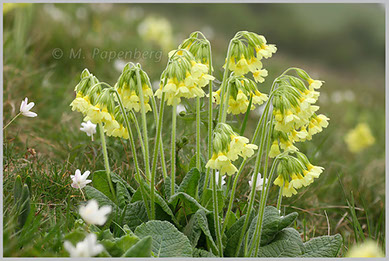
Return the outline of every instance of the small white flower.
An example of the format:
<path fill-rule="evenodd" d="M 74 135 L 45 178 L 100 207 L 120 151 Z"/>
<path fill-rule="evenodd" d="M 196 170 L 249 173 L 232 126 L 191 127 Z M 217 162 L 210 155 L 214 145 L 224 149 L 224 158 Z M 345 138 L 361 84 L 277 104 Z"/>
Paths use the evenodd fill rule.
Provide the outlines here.
<path fill-rule="evenodd" d="M 219 179 L 219 171 L 216 171 L 215 173 L 216 185 L 218 185 Z M 221 185 L 223 185 L 227 182 L 225 182 L 225 177 L 227 176 L 223 175 L 221 178 Z"/>
<path fill-rule="evenodd" d="M 79 212 L 84 221 L 89 224 L 100 225 L 104 225 L 107 220 L 109 212 L 110 214 L 113 207 L 109 206 L 103 206 L 99 209 L 97 201 L 92 199 L 86 204 L 88 205 L 82 206 L 80 207 Z"/>
<path fill-rule="evenodd" d="M 180 104 L 178 104 L 176 108 L 177 115 L 178 114 L 180 114 L 180 112 L 186 112 L 186 109 L 184 105 Z"/>
<path fill-rule="evenodd" d="M 78 168 L 75 173 L 75 175 L 70 175 L 71 178 L 73 182 L 71 185 L 74 188 L 81 189 L 85 187 L 88 183 L 92 182 L 91 180 L 87 180 L 88 176 L 90 175 L 90 171 L 85 171 L 84 174 L 81 175 L 81 172 Z"/>
<path fill-rule="evenodd" d="M 267 179 L 266 179 L 264 184 L 263 178 L 261 178 L 261 174 L 259 172 L 258 174 L 256 183 L 256 187 L 255 190 L 262 190 L 263 184 L 266 185 Z M 249 182 L 249 183 L 251 189 L 252 187 L 254 176 L 252 176 L 250 181 Z"/>
<path fill-rule="evenodd" d="M 87 121 L 86 123 L 84 122 L 81 123 L 82 128 L 81 126 L 80 130 L 84 132 L 89 136 L 92 136 L 92 140 L 93 138 L 93 134 L 97 133 L 96 132 L 96 127 L 97 125 L 92 123 L 91 121 Z"/>
<path fill-rule="evenodd" d="M 97 237 L 94 233 L 87 235 L 83 241 L 77 243 L 75 248 L 71 242 L 67 241 L 64 242 L 64 247 L 69 253 L 71 258 L 80 257 L 92 257 L 97 255 L 101 253 L 104 249 L 104 248 L 101 244 L 97 243 Z"/>
<path fill-rule="evenodd" d="M 38 115 L 34 112 L 29 111 L 32 109 L 35 104 L 36 103 L 32 102 L 28 103 L 28 98 L 26 97 L 24 101 L 22 101 L 20 108 L 20 112 L 23 116 L 30 117 L 35 117 Z"/>

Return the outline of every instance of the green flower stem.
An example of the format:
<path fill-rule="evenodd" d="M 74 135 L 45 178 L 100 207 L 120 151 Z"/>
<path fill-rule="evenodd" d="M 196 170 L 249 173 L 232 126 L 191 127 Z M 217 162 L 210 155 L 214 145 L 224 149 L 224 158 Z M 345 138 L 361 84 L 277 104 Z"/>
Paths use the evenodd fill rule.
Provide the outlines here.
<path fill-rule="evenodd" d="M 218 209 L 217 194 L 216 181 L 215 172 L 213 169 L 212 176 L 212 186 L 213 204 L 213 208 L 214 220 L 216 232 L 217 244 L 219 253 L 219 257 L 223 257 L 223 249 L 221 235 L 219 221 Z"/>
<path fill-rule="evenodd" d="M 20 112 L 13 118 L 12 118 L 10 122 L 4 127 L 3 128 L 3 132 L 17 117 L 22 113 Z"/>
<path fill-rule="evenodd" d="M 105 136 L 104 132 L 103 125 L 102 123 L 99 123 L 100 136 L 101 138 L 102 148 L 104 160 L 104 162 L 107 178 L 111 192 L 116 203 L 116 195 L 112 182 L 110 172 L 109 162 L 108 158 L 108 154 L 106 144 Z"/>
<path fill-rule="evenodd" d="M 139 100 L 141 107 L 142 127 L 143 138 L 144 142 L 145 152 L 145 157 L 144 159 L 145 163 L 146 175 L 150 180 L 151 176 L 150 166 L 149 159 L 150 161 L 149 154 L 148 138 L 147 127 L 146 112 L 145 108 L 143 91 L 139 69 L 136 72 L 137 82 L 140 101 Z M 154 191 L 153 184 L 152 184 L 151 188 L 152 194 Z M 155 206 L 151 206 L 152 210 Z"/>
<path fill-rule="evenodd" d="M 129 122 L 127 114 L 124 107 L 120 96 L 116 89 L 114 90 L 117 96 L 118 101 L 120 109 L 124 119 L 127 130 L 129 134 L 129 139 L 132 151 L 134 164 L 135 166 L 137 180 L 139 184 L 141 192 L 141 195 L 144 202 L 148 217 L 151 217 L 151 215 L 147 202 L 146 194 L 145 190 L 143 186 L 143 181 L 140 173 L 140 169 L 138 163 L 134 138 Z"/>
<path fill-rule="evenodd" d="M 133 110 L 131 110 L 130 113 L 131 114 L 131 118 L 135 124 L 135 129 L 136 127 L 137 134 L 139 138 L 142 152 L 143 156 L 144 158 L 146 154 L 145 155 L 145 150 L 144 143 L 142 139 L 142 135 L 140 127 L 136 116 Z"/>
<path fill-rule="evenodd" d="M 200 123 L 201 125 L 200 118 L 200 97 L 196 97 L 196 167 L 199 171 L 201 170 L 200 151 Z"/>
<path fill-rule="evenodd" d="M 145 157 L 144 157 L 146 173 L 146 178 L 151 179 L 150 182 L 150 196 L 151 204 L 150 202 L 151 216 L 151 220 L 155 218 L 155 207 L 154 203 L 155 183 L 155 177 L 151 176 L 149 157 L 148 135 L 147 130 L 147 126 L 146 113 L 144 101 L 143 87 L 142 86 L 140 73 L 138 68 L 136 71 L 137 82 L 140 101 L 141 108 L 142 126 L 143 137 L 145 150 Z"/>
<path fill-rule="evenodd" d="M 240 176 L 243 171 L 243 169 L 247 160 L 248 159 L 244 159 L 241 164 L 238 171 L 237 175 L 235 177 L 232 189 L 227 212 L 226 213 L 225 220 L 223 224 L 222 234 L 223 234 L 226 228 L 226 226 L 228 223 L 229 217 L 231 212 L 234 199 L 235 195 L 235 193 L 238 182 Z M 259 132 L 261 126 L 264 119 L 264 115 L 266 115 L 269 109 L 270 103 L 271 102 L 268 102 L 265 107 L 264 112 L 261 116 L 260 120 L 257 125 L 257 130 L 259 130 L 254 133 L 254 136 L 252 140 L 253 141 L 255 140 Z M 262 130 L 264 129 L 263 127 Z"/>
<path fill-rule="evenodd" d="M 156 169 L 158 154 L 158 147 L 161 148 L 160 144 L 161 138 L 162 122 L 164 107 L 164 103 L 165 93 L 163 93 L 161 99 L 161 106 L 158 119 L 158 123 L 156 131 L 156 135 L 155 140 L 153 158 L 152 166 L 151 179 L 151 183 L 153 187 L 155 183 Z M 150 198 L 151 200 L 151 204 L 154 205 L 154 193 L 152 193 Z M 155 219 L 155 212 L 156 211 L 152 212 L 152 219 Z M 161 153 L 161 157 L 162 159 L 163 152 Z M 152 207 L 153 211 L 154 207 Z"/>
<path fill-rule="evenodd" d="M 253 185 L 252 188 L 250 195 L 249 201 L 249 205 L 247 210 L 246 217 L 241 233 L 238 243 L 238 246 L 237 251 L 235 256 L 237 256 L 245 234 L 248 225 L 249 217 L 251 213 L 254 204 L 255 192 L 255 185 Z M 253 184 L 256 184 L 261 162 L 261 159 L 263 152 L 265 140 L 265 136 L 264 133 L 265 127 L 263 127 L 261 137 L 260 148 L 257 155 L 254 171 L 253 178 Z M 266 117 L 265 124 L 268 120 L 268 117 L 269 111 L 267 111 L 266 113 Z M 267 102 L 270 102 L 270 98 L 269 101 Z"/>
<path fill-rule="evenodd" d="M 248 257 L 249 255 L 250 257 L 253 251 L 258 234 L 260 238 L 262 227 L 264 210 L 265 208 L 267 198 L 268 188 L 269 188 L 271 183 L 272 178 L 271 176 L 268 180 L 267 178 L 266 190 L 262 190 L 260 201 L 260 203 L 258 213 L 258 218 L 256 227 L 254 235 L 252 238 L 253 242 L 251 245 L 250 249 Z M 271 135 L 273 130 L 273 121 L 274 117 L 271 117 L 269 124 L 266 140 L 267 145 L 266 146 L 266 155 L 264 171 L 263 180 L 265 181 L 267 177 L 268 171 L 268 159 L 269 159 L 268 155 L 270 148 Z M 246 243 L 246 248 L 244 249 L 247 249 L 247 245 Z M 256 255 L 257 253 L 257 248 L 256 250 Z"/>
<path fill-rule="evenodd" d="M 255 231 L 253 238 L 253 242 L 248 256 L 251 256 L 252 254 L 253 249 L 255 249 L 255 258 L 258 254 L 260 245 L 260 241 L 262 229 L 262 227 L 264 212 L 268 196 L 270 187 L 272 182 L 272 180 L 277 162 L 277 160 L 274 160 L 270 173 L 268 181 L 266 185 L 266 189 L 261 194 L 261 195 L 258 218 Z"/>
<path fill-rule="evenodd" d="M 222 116 L 224 112 L 225 109 L 224 106 L 225 101 L 224 103 L 225 86 L 227 81 L 229 69 L 228 68 L 228 64 L 230 60 L 231 56 L 231 48 L 234 38 L 229 42 L 228 51 L 227 49 L 226 65 L 225 70 L 223 75 L 223 79 L 221 85 L 220 104 L 218 118 L 219 119 L 218 122 L 221 122 Z M 228 106 L 228 96 L 226 97 L 227 103 Z"/>
<path fill-rule="evenodd" d="M 220 122 L 225 123 L 226 121 L 227 116 L 228 104 L 230 93 L 230 84 L 227 83 L 226 98 L 224 102 L 222 113 L 222 116 Z"/>
<path fill-rule="evenodd" d="M 277 210 L 278 210 L 280 211 L 282 199 L 283 188 L 285 184 L 285 182 L 284 180 L 284 184 L 281 188 L 280 186 L 279 193 L 279 194 L 277 202 Z"/>
<path fill-rule="evenodd" d="M 213 138 L 212 134 L 213 130 L 213 99 L 212 94 L 213 90 L 212 86 L 213 82 L 211 80 L 209 83 L 209 95 L 208 99 L 209 103 L 208 116 L 208 160 L 211 159 L 213 151 Z M 211 46 L 209 42 L 208 41 L 209 51 L 208 55 L 209 67 L 209 74 L 212 75 L 212 65 Z M 206 168 L 206 175 L 203 190 L 203 196 L 205 195 L 204 191 L 207 189 L 209 180 L 210 168 Z"/>
<path fill-rule="evenodd" d="M 176 123 L 177 117 L 176 113 L 177 109 L 177 104 L 174 104 L 172 107 L 172 127 L 171 146 L 171 196 L 173 196 L 175 192 L 175 183 L 176 165 Z"/>
<path fill-rule="evenodd" d="M 155 98 L 153 95 L 151 99 L 153 112 L 154 114 L 155 122 L 158 122 L 157 124 L 162 124 L 163 113 L 164 108 L 164 94 L 162 94 L 163 97 L 161 97 L 161 107 L 160 109 L 162 112 L 159 112 L 159 117 L 156 103 Z M 164 180 L 165 180 L 167 176 L 167 172 L 164 154 L 163 143 L 161 131 L 159 133 L 160 136 L 159 143 L 160 156 L 162 168 L 162 172 Z M 159 118 L 160 120 L 161 118 L 161 123 L 159 123 Z M 161 129 L 162 131 L 162 126 Z"/>
<path fill-rule="evenodd" d="M 249 114 L 251 110 L 252 102 L 252 95 L 250 95 L 250 98 L 247 110 L 245 114 L 245 115 L 242 125 L 240 132 L 240 135 L 243 136 L 244 136 L 244 132 L 246 128 Z"/>

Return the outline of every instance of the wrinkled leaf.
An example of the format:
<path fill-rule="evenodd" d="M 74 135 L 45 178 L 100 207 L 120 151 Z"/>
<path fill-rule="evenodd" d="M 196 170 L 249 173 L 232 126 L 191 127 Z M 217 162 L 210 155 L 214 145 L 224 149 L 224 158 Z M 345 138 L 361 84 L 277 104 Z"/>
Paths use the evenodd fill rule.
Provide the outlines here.
<path fill-rule="evenodd" d="M 153 220 L 141 225 L 136 228 L 135 233 L 138 237 L 143 238 L 148 236 L 152 236 L 152 251 L 155 257 L 192 257 L 192 247 L 190 243 L 188 238 L 182 233 L 172 224 L 166 221 Z"/>

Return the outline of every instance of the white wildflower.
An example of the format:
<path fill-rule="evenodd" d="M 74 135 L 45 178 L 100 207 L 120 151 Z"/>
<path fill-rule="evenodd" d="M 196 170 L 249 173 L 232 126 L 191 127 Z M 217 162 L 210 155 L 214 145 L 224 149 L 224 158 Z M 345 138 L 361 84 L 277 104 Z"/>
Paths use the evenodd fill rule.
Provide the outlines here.
<path fill-rule="evenodd" d="M 86 204 L 88 205 L 82 206 L 80 207 L 79 212 L 84 221 L 88 224 L 101 225 L 99 226 L 104 225 L 107 220 L 108 216 L 108 214 L 112 212 L 112 207 L 110 206 L 103 206 L 99 209 L 97 201 L 92 199 Z"/>
<path fill-rule="evenodd" d="M 35 117 L 38 115 L 34 112 L 29 111 L 32 109 L 35 104 L 36 103 L 32 102 L 28 103 L 28 98 L 26 97 L 24 101 L 22 101 L 20 108 L 20 112 L 23 116 L 30 117 Z"/>
<path fill-rule="evenodd" d="M 81 189 L 85 187 L 88 183 L 92 182 L 91 180 L 87 180 L 88 176 L 90 175 L 90 171 L 85 171 L 84 174 L 81 175 L 81 172 L 78 168 L 75 173 L 75 175 L 70 175 L 71 178 L 73 182 L 71 185 L 74 188 Z"/>
<path fill-rule="evenodd" d="M 80 257 L 92 257 L 97 255 L 101 253 L 104 249 L 104 248 L 101 244 L 97 243 L 97 236 L 94 234 L 88 234 L 83 241 L 77 243 L 75 248 L 71 242 L 67 241 L 64 242 L 64 247 L 69 253 L 71 258 Z"/>

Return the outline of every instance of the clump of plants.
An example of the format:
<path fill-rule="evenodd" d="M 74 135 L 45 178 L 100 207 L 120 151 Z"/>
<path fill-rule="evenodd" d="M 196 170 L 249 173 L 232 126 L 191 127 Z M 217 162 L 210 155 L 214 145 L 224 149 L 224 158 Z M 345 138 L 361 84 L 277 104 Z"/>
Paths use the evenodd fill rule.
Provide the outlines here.
<path fill-rule="evenodd" d="M 76 97 L 71 104 L 72 110 L 82 113 L 85 118 L 82 130 L 92 137 L 98 127 L 106 170 L 95 170 L 88 181 L 89 171 L 82 174 L 78 169 L 72 179 L 74 188 L 81 190 L 86 202 L 80 202 L 80 218 L 73 229 L 65 238 L 64 247 L 71 256 L 180 257 L 336 257 L 342 242 L 340 235 L 317 237 L 303 243 L 298 231 L 289 226 L 297 219 L 297 212 L 280 215 L 282 198 L 296 195 L 299 189 L 309 185 L 320 176 L 324 169 L 311 163 L 308 156 L 299 151 L 296 145 L 309 140 L 328 126 L 329 118 L 318 112 L 317 102 L 322 81 L 312 79 L 307 72 L 299 68 L 289 68 L 273 80 L 268 95 L 263 92 L 263 84 L 268 73 L 261 62 L 271 57 L 277 50 L 276 46 L 267 42 L 264 36 L 241 30 L 230 41 L 225 61 L 223 77 L 218 87 L 213 71 L 211 44 L 201 32 L 194 32 L 169 54 L 167 66 L 161 75 L 159 87 L 154 93 L 149 77 L 139 64 L 128 63 L 114 85 L 103 82 L 86 69 L 81 74 L 81 79 L 75 88 Z M 177 113 L 177 109 L 184 103 L 194 104 L 196 142 L 193 146 L 193 156 L 189 164 L 189 172 L 178 181 L 176 173 L 183 171 L 177 161 L 177 120 L 186 113 Z M 106 141 L 106 136 L 128 140 L 132 154 L 131 163 L 135 172 L 135 187 L 110 170 Z M 236 206 L 237 187 L 245 172 L 250 178 L 249 195 L 246 201 Z M 260 105 L 262 112 L 257 118 L 255 132 L 250 134 L 245 132 L 251 111 Z M 279 186 L 277 202 L 268 202 L 268 196 L 272 185 Z M 235 117 L 243 117 L 242 125 L 236 127 L 229 120 Z M 171 128 L 163 124 L 167 113 L 171 113 Z M 162 134 L 171 132 L 171 140 L 163 140 Z M 201 136 L 201 128 L 207 128 L 207 136 Z M 224 176 L 231 177 L 226 184 Z M 139 143 L 140 153 L 136 149 Z"/>

